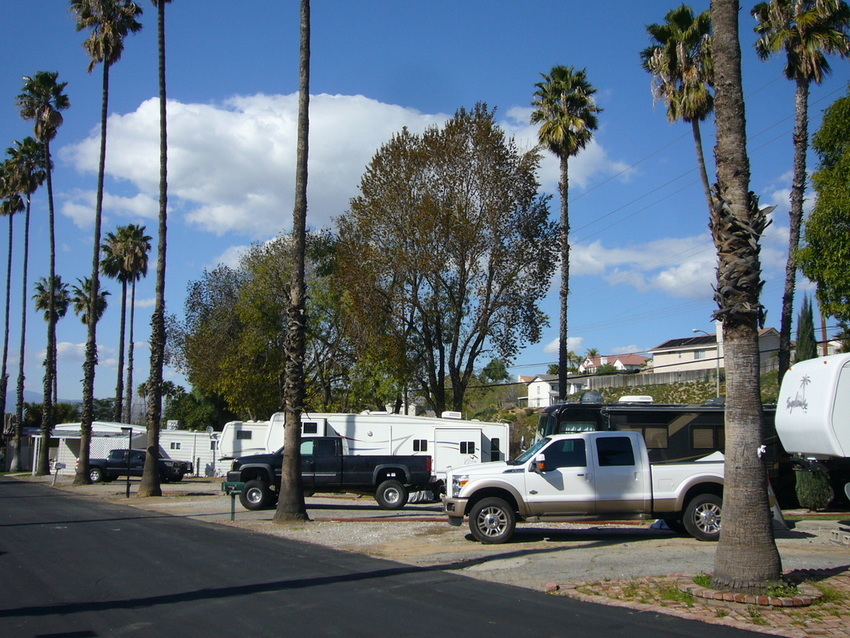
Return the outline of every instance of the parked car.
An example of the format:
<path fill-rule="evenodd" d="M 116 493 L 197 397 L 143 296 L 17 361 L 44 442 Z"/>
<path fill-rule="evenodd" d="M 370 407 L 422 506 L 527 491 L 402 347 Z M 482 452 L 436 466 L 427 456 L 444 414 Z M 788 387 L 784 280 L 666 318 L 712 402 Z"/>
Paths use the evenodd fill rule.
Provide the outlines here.
<path fill-rule="evenodd" d="M 146 450 L 130 449 L 128 458 L 128 449 L 112 449 L 106 459 L 98 458 L 89 460 L 89 477 L 93 483 L 114 480 L 122 476 L 132 476 L 141 477 L 143 473 L 146 455 Z M 159 457 L 160 482 L 182 481 L 184 475 L 193 473 L 193 466 L 191 462 L 170 459 Z"/>

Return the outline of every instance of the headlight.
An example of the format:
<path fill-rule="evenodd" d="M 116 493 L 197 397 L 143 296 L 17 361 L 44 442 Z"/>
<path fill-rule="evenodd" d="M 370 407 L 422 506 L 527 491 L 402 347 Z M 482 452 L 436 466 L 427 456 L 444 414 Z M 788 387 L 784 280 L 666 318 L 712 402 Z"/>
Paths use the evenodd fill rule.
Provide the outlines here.
<path fill-rule="evenodd" d="M 469 475 L 452 475 L 452 497 L 458 497 L 462 489 L 469 481 Z"/>

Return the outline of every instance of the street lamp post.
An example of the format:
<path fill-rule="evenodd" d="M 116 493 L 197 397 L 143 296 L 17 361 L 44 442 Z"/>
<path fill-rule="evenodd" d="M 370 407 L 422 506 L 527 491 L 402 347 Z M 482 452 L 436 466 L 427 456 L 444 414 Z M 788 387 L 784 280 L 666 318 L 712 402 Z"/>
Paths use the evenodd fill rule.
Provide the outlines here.
<path fill-rule="evenodd" d="M 126 478 L 126 498 L 130 498 L 130 457 L 132 445 L 132 437 L 133 427 L 121 427 L 122 433 L 126 433 L 128 436 L 127 457 Z"/>
<path fill-rule="evenodd" d="M 716 345 L 716 397 L 720 398 L 720 343 L 718 339 L 716 334 L 712 335 L 707 332 L 703 330 L 697 329 L 692 329 L 692 332 L 697 333 L 701 333 L 707 336 L 714 336 Z"/>

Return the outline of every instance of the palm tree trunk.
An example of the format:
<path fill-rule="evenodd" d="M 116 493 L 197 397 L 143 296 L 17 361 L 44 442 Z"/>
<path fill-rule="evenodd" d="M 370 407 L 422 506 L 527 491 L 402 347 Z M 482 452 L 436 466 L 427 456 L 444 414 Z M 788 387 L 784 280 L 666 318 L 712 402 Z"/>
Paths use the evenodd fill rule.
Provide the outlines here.
<path fill-rule="evenodd" d="M 691 122 L 700 175 L 709 211 L 713 208 L 710 183 L 707 172 L 703 149 L 700 126 L 698 119 L 693 119 Z"/>
<path fill-rule="evenodd" d="M 759 257 L 759 239 L 766 225 L 765 211 L 759 209 L 757 199 L 749 193 L 750 168 L 746 148 L 745 112 L 741 76 L 741 55 L 738 31 L 738 0 L 713 0 L 711 7 L 715 64 L 717 143 L 715 149 L 718 183 L 711 221 L 712 232 L 718 255 L 716 298 L 719 308 L 714 317 L 722 319 L 727 385 L 725 439 L 726 456 L 723 504 L 723 525 L 716 553 L 712 587 L 749 593 L 762 591 L 767 584 L 778 581 L 781 574 L 781 562 L 773 536 L 768 503 L 766 469 L 760 451 L 764 441 L 759 373 L 758 325 L 764 314 L 758 298 L 762 284 Z"/>
<path fill-rule="evenodd" d="M 165 49 L 165 2 L 161 0 L 157 3 L 158 55 L 158 69 L 160 112 L 160 169 L 157 259 L 155 291 L 155 307 L 151 322 L 151 350 L 149 379 L 147 383 L 147 451 L 145 467 L 138 492 L 138 496 L 158 496 L 162 494 L 157 464 L 159 453 L 159 439 L 161 424 L 161 406 L 165 340 L 165 284 L 167 241 L 167 115 Z"/>
<path fill-rule="evenodd" d="M 5 434 L 6 395 L 9 375 L 7 373 L 8 349 L 9 342 L 10 322 L 11 282 L 12 255 L 14 243 L 13 242 L 13 222 L 14 214 L 9 213 L 9 220 L 8 247 L 5 304 L 4 339 L 3 343 L 2 364 L 2 371 L 0 371 L 0 416 L 4 421 L 0 426 L 2 434 Z M 5 470 L 5 467 L 0 467 L 0 471 Z"/>
<path fill-rule="evenodd" d="M 568 172 L 568 157 L 565 155 L 560 158 L 560 171 L 559 188 L 561 203 L 560 235 L 561 259 L 560 308 L 559 339 L 559 401 L 565 402 L 567 395 L 568 341 L 568 307 L 570 260 L 570 251 L 569 238 L 570 228 L 568 202 L 569 181 Z"/>
<path fill-rule="evenodd" d="M 43 391 L 43 402 L 41 432 L 41 444 L 37 464 L 36 475 L 49 475 L 49 440 L 51 435 L 54 417 L 53 400 L 53 380 L 56 369 L 56 324 L 55 301 L 55 215 L 53 199 L 51 159 L 49 141 L 45 140 L 44 147 L 48 201 L 49 239 L 50 248 L 49 263 L 48 296 L 48 323 L 47 350 L 44 364 L 45 368 Z"/>
<path fill-rule="evenodd" d="M 31 196 L 27 195 L 24 228 L 22 271 L 21 331 L 17 386 L 16 416 L 15 431 L 13 436 L 12 457 L 9 471 L 18 471 L 22 468 L 20 463 L 24 399 L 24 387 L 25 377 L 24 370 L 27 314 L 28 276 L 29 235 L 31 204 Z"/>
<path fill-rule="evenodd" d="M 119 339 L 118 360 L 117 364 L 118 370 L 115 394 L 115 403 L 113 409 L 113 420 L 116 422 L 122 422 L 123 416 L 123 397 L 124 355 L 125 333 L 126 317 L 127 283 L 123 278 L 121 282 L 122 289 L 120 322 L 119 333 Z"/>
<path fill-rule="evenodd" d="M 124 423 L 132 423 L 133 376 L 134 356 L 134 308 L 136 285 L 135 278 L 132 283 L 131 294 L 129 328 L 128 358 L 127 365 L 127 374 L 126 397 L 124 412 Z"/>
<path fill-rule="evenodd" d="M 293 269 L 285 348 L 286 354 L 283 405 L 285 412 L 285 453 L 282 471 L 281 489 L 278 506 L 273 519 L 277 523 L 309 520 L 304 499 L 301 476 L 300 442 L 301 415 L 305 393 L 304 367 L 306 322 L 305 257 L 307 203 L 309 107 L 310 47 L 310 0 L 301 0 L 300 16 L 299 103 L 297 141 L 296 187 L 293 217 Z"/>
<path fill-rule="evenodd" d="M 778 362 L 778 379 L 780 383 L 790 365 L 791 340 L 793 309 L 797 270 L 795 256 L 799 246 L 803 213 L 803 203 L 806 180 L 806 153 L 808 145 L 807 123 L 808 81 L 804 79 L 798 79 L 796 84 L 795 101 L 794 162 L 789 215 L 789 246 L 785 272 L 785 280 L 781 311 Z"/>
<path fill-rule="evenodd" d="M 91 436 L 93 417 L 93 400 L 95 373 L 97 358 L 96 328 L 97 322 L 97 301 L 99 293 L 99 280 L 100 250 L 106 152 L 109 81 L 110 62 L 104 61 L 103 68 L 100 150 L 94 228 L 92 270 L 85 353 L 81 423 L 81 437 L 78 463 L 74 480 L 74 485 L 90 484 L 89 467 Z"/>

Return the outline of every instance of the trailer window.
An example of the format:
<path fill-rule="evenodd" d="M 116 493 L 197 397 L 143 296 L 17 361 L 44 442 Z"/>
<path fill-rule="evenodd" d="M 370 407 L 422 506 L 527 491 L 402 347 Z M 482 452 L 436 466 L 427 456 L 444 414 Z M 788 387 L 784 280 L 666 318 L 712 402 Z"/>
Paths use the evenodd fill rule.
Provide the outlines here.
<path fill-rule="evenodd" d="M 302 432 L 305 434 L 318 434 L 318 426 L 316 422 L 304 422 L 302 425 Z"/>
<path fill-rule="evenodd" d="M 237 440 L 248 440 L 252 439 L 253 432 L 249 430 L 238 430 L 236 433 Z"/>
<path fill-rule="evenodd" d="M 724 433 L 722 425 L 721 427 L 693 427 L 691 430 L 692 448 L 696 449 L 722 450 L 724 447 Z"/>
<path fill-rule="evenodd" d="M 612 466 L 629 466 L 635 464 L 634 455 L 630 438 L 624 437 L 605 437 L 596 440 L 598 462 L 601 467 Z"/>
<path fill-rule="evenodd" d="M 413 439 L 413 450 L 416 452 L 420 452 L 427 451 L 428 447 L 427 446 L 427 439 Z"/>
<path fill-rule="evenodd" d="M 617 429 L 623 431 L 636 432 L 641 434 L 645 441 L 647 448 L 652 449 L 664 449 L 668 448 L 668 429 L 665 427 L 647 427 L 634 426 L 630 427 L 622 427 Z"/>
<path fill-rule="evenodd" d="M 460 442 L 460 454 L 475 454 L 475 442 Z"/>
<path fill-rule="evenodd" d="M 181 449 L 181 442 L 171 442 L 170 445 L 170 449 L 173 450 L 177 450 Z"/>
<path fill-rule="evenodd" d="M 501 457 L 500 452 L 500 438 L 492 438 L 491 441 L 491 454 L 490 452 L 491 461 L 499 461 Z"/>

